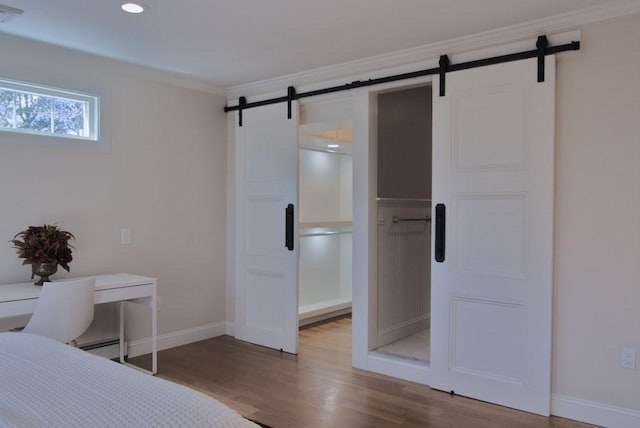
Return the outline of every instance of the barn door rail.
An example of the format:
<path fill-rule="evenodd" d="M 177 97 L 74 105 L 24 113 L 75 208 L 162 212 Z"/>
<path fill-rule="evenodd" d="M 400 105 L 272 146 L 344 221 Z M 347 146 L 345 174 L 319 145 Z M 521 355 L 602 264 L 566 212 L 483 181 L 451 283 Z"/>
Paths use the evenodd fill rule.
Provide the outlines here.
<path fill-rule="evenodd" d="M 359 80 L 341 85 L 303 92 L 297 92 L 293 86 L 288 87 L 286 96 L 279 97 L 252 102 L 247 102 L 246 97 L 240 97 L 238 105 L 224 107 L 224 112 L 239 111 L 239 126 L 242 126 L 242 111 L 247 109 L 286 102 L 288 104 L 287 115 L 291 119 L 291 102 L 304 98 L 343 91 L 386 83 L 438 74 L 440 78 L 439 96 L 445 96 L 446 73 L 480 67 L 510 62 L 532 58 L 537 58 L 538 82 L 544 82 L 544 72 L 545 56 L 568 51 L 580 50 L 580 41 L 574 41 L 562 45 L 550 46 L 546 35 L 537 37 L 536 49 L 454 64 L 450 63 L 448 55 L 441 55 L 438 67 L 361 81 Z"/>

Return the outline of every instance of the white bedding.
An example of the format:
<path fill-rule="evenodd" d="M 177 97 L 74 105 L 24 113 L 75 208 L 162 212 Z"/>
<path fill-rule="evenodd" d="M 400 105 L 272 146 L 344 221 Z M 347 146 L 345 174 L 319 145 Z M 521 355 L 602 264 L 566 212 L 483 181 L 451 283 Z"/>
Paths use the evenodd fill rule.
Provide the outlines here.
<path fill-rule="evenodd" d="M 185 427 L 258 427 L 217 401 L 196 391 L 149 375 L 49 339 L 25 333 L 0 333 L 0 427 L 7 427 Z"/>

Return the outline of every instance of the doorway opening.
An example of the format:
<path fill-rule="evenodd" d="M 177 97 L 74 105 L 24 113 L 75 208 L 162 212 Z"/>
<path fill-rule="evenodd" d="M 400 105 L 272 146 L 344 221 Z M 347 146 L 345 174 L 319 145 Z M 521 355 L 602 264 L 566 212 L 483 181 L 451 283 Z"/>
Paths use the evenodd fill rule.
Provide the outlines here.
<path fill-rule="evenodd" d="M 352 229 L 353 161 L 352 157 L 353 127 L 350 118 L 350 102 L 340 109 L 344 101 L 302 105 L 299 132 L 299 177 L 298 181 L 299 211 L 299 245 L 298 278 L 299 327 L 351 314 L 352 302 Z"/>
<path fill-rule="evenodd" d="M 430 358 L 430 317 L 431 297 L 430 274 L 431 244 L 431 207 L 432 89 L 430 84 L 416 87 L 402 88 L 377 93 L 377 305 L 374 309 L 376 323 L 368 328 L 373 329 L 371 349 L 374 353 L 428 365 Z"/>

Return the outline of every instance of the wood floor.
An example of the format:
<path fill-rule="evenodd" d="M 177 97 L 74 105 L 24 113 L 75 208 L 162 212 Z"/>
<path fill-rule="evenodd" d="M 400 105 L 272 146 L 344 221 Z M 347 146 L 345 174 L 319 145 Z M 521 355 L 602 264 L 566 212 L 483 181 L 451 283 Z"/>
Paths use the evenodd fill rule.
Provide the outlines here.
<path fill-rule="evenodd" d="M 432 390 L 425 386 L 351 368 L 351 319 L 347 317 L 302 329 L 299 338 L 299 354 L 295 356 L 238 341 L 227 335 L 159 352 L 159 376 L 194 388 L 218 399 L 245 416 L 277 428 L 310 427 L 316 428 L 405 427 L 584 427 L 588 425 L 556 417 L 546 418 Z M 148 364 L 147 357 L 133 359 L 141 365 Z"/>

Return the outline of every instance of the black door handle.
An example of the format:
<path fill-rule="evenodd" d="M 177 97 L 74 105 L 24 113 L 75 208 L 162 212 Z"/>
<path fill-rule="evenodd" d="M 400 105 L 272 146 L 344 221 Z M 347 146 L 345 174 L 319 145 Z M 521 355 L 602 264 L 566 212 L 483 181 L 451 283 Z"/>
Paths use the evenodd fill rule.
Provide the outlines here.
<path fill-rule="evenodd" d="M 285 246 L 289 249 L 287 250 L 293 251 L 294 247 L 294 205 L 289 203 L 285 210 Z"/>
<path fill-rule="evenodd" d="M 443 262 L 445 259 L 445 231 L 446 209 L 444 204 L 437 204 L 435 211 L 435 262 Z"/>

